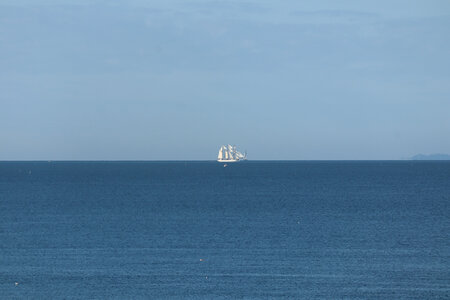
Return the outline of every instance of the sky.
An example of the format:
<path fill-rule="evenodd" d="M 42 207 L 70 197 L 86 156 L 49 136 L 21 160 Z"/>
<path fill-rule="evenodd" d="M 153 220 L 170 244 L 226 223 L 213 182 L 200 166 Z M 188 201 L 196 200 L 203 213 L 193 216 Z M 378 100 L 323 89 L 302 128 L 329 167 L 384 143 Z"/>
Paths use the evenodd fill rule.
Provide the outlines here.
<path fill-rule="evenodd" d="M 426 0 L 333 1 L 201 0 L 184 1 L 154 0 L 97 1 L 93 0 L 0 0 L 0 160 L 215 160 L 221 144 L 236 144 L 239 149 L 247 151 L 250 160 L 351 160 L 404 159 L 419 153 L 450 153 L 450 1 Z"/>

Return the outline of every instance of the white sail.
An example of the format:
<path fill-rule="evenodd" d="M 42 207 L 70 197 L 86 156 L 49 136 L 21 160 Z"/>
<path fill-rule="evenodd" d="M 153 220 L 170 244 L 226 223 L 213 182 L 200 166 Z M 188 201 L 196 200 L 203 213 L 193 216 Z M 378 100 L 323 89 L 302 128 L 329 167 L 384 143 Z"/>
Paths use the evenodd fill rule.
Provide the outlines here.
<path fill-rule="evenodd" d="M 223 153 L 223 147 L 221 147 L 219 151 L 218 158 L 218 160 L 220 160 L 224 158 Z"/>
<path fill-rule="evenodd" d="M 229 145 L 228 146 L 228 150 L 230 154 L 231 159 L 236 160 L 235 146 Z"/>
<path fill-rule="evenodd" d="M 223 152 L 222 159 L 227 159 L 228 155 L 227 150 L 225 147 L 222 147 Z"/>

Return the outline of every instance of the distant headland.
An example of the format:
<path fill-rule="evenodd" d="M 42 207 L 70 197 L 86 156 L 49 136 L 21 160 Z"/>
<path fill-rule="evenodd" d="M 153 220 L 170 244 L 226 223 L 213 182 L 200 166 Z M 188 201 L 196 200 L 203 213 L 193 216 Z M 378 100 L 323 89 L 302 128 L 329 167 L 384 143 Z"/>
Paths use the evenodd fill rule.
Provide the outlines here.
<path fill-rule="evenodd" d="M 426 155 L 422 154 L 418 154 L 410 158 L 412 160 L 450 160 L 450 155 L 448 154 L 432 154 Z"/>

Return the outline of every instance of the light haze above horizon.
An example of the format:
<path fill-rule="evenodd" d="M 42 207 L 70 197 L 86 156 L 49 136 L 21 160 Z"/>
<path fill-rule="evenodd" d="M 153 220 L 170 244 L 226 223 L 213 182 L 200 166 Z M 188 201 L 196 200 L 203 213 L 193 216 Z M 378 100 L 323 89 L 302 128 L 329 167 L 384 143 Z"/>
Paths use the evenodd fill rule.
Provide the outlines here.
<path fill-rule="evenodd" d="M 0 0 L 0 160 L 214 160 L 221 144 L 235 144 L 253 160 L 402 159 L 421 153 L 450 153 L 450 1 L 292 1 L 205 1 L 152 1 L 134 0 L 112 1 Z"/>

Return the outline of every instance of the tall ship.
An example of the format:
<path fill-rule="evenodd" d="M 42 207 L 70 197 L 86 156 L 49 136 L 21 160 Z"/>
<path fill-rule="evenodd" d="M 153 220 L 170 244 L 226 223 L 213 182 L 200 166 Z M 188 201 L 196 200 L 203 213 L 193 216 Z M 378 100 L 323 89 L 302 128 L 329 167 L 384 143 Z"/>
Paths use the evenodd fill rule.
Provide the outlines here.
<path fill-rule="evenodd" d="M 218 162 L 236 162 L 240 161 L 247 160 L 247 153 L 242 154 L 242 153 L 236 150 L 236 146 L 232 145 L 222 145 L 220 149 L 218 155 Z"/>

